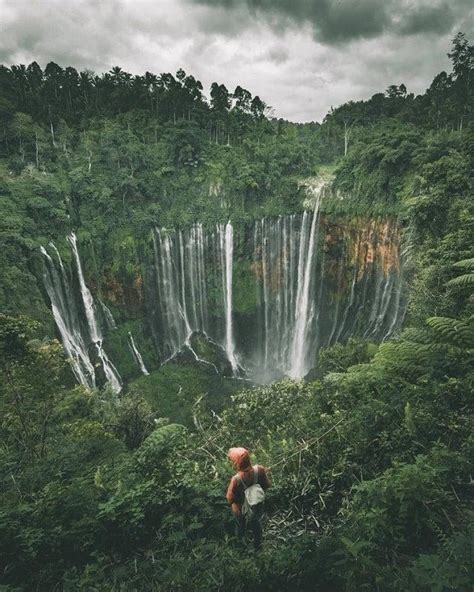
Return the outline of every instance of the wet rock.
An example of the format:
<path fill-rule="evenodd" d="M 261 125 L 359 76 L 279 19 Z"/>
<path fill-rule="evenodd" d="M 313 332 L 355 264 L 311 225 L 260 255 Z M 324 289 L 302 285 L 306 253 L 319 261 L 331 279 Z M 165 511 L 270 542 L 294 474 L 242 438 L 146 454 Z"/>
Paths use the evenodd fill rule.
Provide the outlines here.
<path fill-rule="evenodd" d="M 171 358 L 166 363 L 170 363 L 184 365 L 197 365 L 211 373 L 227 377 L 232 377 L 232 367 L 224 348 L 211 339 L 205 333 L 198 331 L 194 331 L 190 336 L 186 344 Z"/>

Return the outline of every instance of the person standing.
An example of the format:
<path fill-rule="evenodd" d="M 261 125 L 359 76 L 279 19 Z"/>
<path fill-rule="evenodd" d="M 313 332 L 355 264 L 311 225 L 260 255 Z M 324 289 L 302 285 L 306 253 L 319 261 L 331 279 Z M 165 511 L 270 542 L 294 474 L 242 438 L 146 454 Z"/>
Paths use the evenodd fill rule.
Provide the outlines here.
<path fill-rule="evenodd" d="M 271 485 L 265 468 L 261 465 L 252 465 L 248 450 L 242 447 L 229 448 L 228 457 L 234 468 L 238 471 L 231 479 L 227 488 L 226 497 L 236 521 L 236 536 L 242 542 L 247 529 L 252 530 L 254 547 L 257 550 L 261 548 L 262 540 L 262 528 L 260 520 L 263 514 L 265 492 Z"/>

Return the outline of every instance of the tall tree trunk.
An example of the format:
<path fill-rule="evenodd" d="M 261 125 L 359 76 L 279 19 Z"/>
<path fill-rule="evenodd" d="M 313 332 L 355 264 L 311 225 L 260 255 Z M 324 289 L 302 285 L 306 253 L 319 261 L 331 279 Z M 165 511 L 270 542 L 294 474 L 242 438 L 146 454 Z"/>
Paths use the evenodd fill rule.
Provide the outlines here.
<path fill-rule="evenodd" d="M 347 156 L 349 142 L 350 130 L 346 121 L 344 121 L 344 156 Z"/>
<path fill-rule="evenodd" d="M 54 129 L 52 121 L 50 121 L 50 131 L 52 138 L 52 143 L 54 148 L 58 147 L 57 146 L 55 140 Z"/>

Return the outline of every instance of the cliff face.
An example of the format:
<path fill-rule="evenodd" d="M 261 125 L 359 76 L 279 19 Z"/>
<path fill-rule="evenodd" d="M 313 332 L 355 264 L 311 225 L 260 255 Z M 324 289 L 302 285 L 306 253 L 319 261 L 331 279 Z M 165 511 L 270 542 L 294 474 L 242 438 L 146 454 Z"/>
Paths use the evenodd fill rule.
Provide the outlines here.
<path fill-rule="evenodd" d="M 89 258 L 84 258 L 84 278 L 93 299 L 92 306 L 104 349 L 122 380 L 140 373 L 142 366 L 137 360 L 137 352 L 142 354 L 145 368 L 152 369 L 181 350 L 195 333 L 205 334 L 224 350 L 235 373 L 266 381 L 285 375 L 301 378 L 314 366 L 318 349 L 355 336 L 363 336 L 378 341 L 386 338 L 399 328 L 405 312 L 406 296 L 402 258 L 400 254 L 401 231 L 396 219 L 335 219 L 321 214 L 317 209 L 300 214 L 261 219 L 234 229 L 230 223 L 207 228 L 199 224 L 180 231 L 156 229 L 140 251 L 130 250 L 130 262 L 122 252 L 119 260 L 103 266 L 105 270 L 100 276 L 88 269 Z M 48 252 L 45 261 L 61 281 L 49 286 L 48 294 L 52 304 L 55 297 L 62 303 L 62 314 L 56 308 L 55 319 L 64 344 L 64 325 L 59 317 L 73 311 L 77 319 L 70 323 L 68 331 L 87 350 L 92 339 L 83 291 L 78 280 L 78 264 L 73 257 L 67 264 Z"/>
<path fill-rule="evenodd" d="M 261 364 L 280 368 L 291 375 L 291 364 L 296 362 L 291 344 L 299 315 L 305 315 L 304 347 L 298 351 L 298 356 L 304 356 L 302 368 L 306 372 L 314 363 L 317 349 L 357 335 L 376 340 L 385 339 L 399 327 L 404 315 L 406 300 L 402 258 L 400 254 L 401 230 L 395 219 L 354 219 L 341 221 L 322 216 L 315 231 L 314 256 L 310 263 L 304 256 L 309 247 L 309 238 L 304 236 L 304 220 L 300 223 L 298 218 L 276 219 L 262 222 L 261 235 L 256 242 L 251 270 L 258 291 L 256 323 L 259 327 L 260 345 L 251 352 Z M 309 293 L 309 302 L 303 296 L 306 289 Z"/>
<path fill-rule="evenodd" d="M 101 285 L 101 290 L 104 300 L 108 302 L 113 306 L 122 308 L 126 310 L 138 310 L 143 307 L 145 294 L 144 289 L 144 279 L 141 270 L 136 271 L 128 277 L 124 278 L 120 278 L 114 275 L 110 270 L 106 270 L 102 278 Z"/>

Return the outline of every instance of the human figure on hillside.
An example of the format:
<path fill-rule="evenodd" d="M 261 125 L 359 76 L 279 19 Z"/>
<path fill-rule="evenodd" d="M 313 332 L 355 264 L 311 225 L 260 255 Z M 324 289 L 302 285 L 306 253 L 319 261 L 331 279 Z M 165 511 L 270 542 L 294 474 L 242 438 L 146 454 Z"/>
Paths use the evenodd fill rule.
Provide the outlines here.
<path fill-rule="evenodd" d="M 253 532 L 253 542 L 256 550 L 260 549 L 262 542 L 262 527 L 260 521 L 263 514 L 265 492 L 271 485 L 265 468 L 261 465 L 252 466 L 248 450 L 242 447 L 229 448 L 228 457 L 234 468 L 238 471 L 231 479 L 227 489 L 226 498 L 230 505 L 236 521 L 235 532 L 238 539 L 242 542 L 247 528 Z"/>

